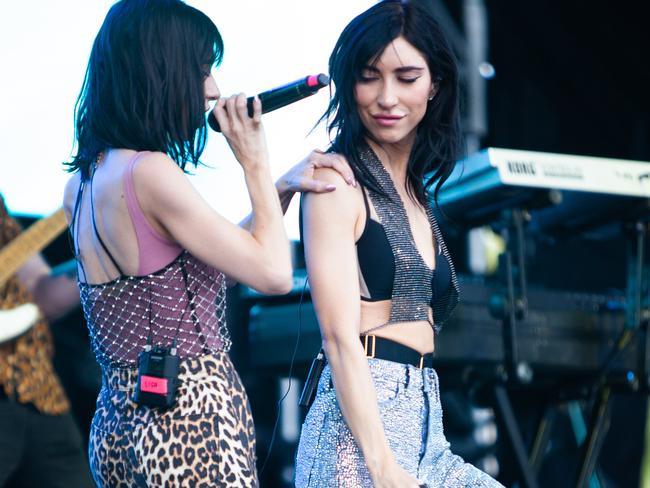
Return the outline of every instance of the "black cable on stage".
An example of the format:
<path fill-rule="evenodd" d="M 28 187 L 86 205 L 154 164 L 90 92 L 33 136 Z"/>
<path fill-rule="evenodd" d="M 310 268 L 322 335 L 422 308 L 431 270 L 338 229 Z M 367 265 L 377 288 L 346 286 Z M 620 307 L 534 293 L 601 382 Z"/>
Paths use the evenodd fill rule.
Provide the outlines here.
<path fill-rule="evenodd" d="M 287 389 L 283 395 L 277 403 L 278 409 L 273 429 L 271 438 L 265 459 L 259 473 L 260 478 L 265 469 L 271 453 L 275 438 L 281 410 L 282 403 L 288 395 L 291 389 L 293 367 L 300 340 L 302 323 L 302 316 L 301 311 L 305 292 L 308 281 L 308 277 L 306 275 L 301 293 L 298 310 L 298 331 L 291 360 L 288 374 L 289 382 Z"/>

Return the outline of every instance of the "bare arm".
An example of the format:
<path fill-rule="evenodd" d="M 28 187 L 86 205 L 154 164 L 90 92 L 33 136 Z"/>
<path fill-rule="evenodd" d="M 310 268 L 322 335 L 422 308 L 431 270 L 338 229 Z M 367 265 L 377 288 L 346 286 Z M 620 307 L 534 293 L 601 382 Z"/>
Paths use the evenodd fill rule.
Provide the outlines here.
<path fill-rule="evenodd" d="M 256 100 L 256 115 L 252 118 L 248 117 L 245 97 L 241 95 L 227 100 L 220 99 L 214 110 L 225 136 L 242 167 L 252 206 L 252 216 L 249 231 L 236 226 L 213 210 L 197 192 L 183 173 L 167 156 L 157 153 L 146 156 L 135 168 L 134 183 L 143 212 L 159 224 L 172 238 L 198 258 L 220 270 L 232 278 L 264 293 L 277 294 L 287 293 L 291 286 L 291 266 L 289 245 L 282 219 L 282 212 L 277 192 L 271 178 L 263 129 L 260 120 L 260 102 Z"/>
<path fill-rule="evenodd" d="M 331 168 L 337 171 L 349 185 L 356 185 L 354 174 L 343 156 L 333 153 L 324 153 L 319 150 L 314 150 L 305 158 L 295 165 L 280 178 L 275 183 L 282 209 L 283 215 L 287 211 L 293 197 L 297 192 L 307 192 L 324 193 L 336 190 L 336 185 L 315 178 L 314 173 L 319 168 Z M 252 214 L 250 214 L 240 222 L 241 228 L 250 229 Z"/>
<path fill-rule="evenodd" d="M 359 339 L 360 321 L 359 291 L 355 245 L 355 232 L 363 207 L 360 196 L 356 190 L 345 185 L 340 177 L 329 170 L 321 170 L 316 173 L 323 181 L 339 182 L 337 192 L 322 194 L 308 194 L 305 198 L 303 210 L 306 261 L 312 296 L 322 334 L 324 347 L 330 367 L 338 401 L 345 420 L 362 452 L 376 487 L 418 487 L 417 481 L 398 466 L 388 444 L 380 417 L 376 394 L 367 361 Z"/>

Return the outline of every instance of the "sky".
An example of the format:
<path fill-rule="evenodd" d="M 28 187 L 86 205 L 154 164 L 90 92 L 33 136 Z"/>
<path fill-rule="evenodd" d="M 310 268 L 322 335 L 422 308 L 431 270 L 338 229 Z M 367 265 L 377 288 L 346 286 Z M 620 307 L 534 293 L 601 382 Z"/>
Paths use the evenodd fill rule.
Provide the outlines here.
<path fill-rule="evenodd" d="M 0 128 L 3 152 L 0 162 L 0 189 L 11 211 L 16 214 L 42 216 L 53 212 L 61 206 L 62 192 L 68 177 L 62 163 L 69 160 L 74 151 L 74 104 L 80 90 L 92 42 L 112 2 L 100 0 L 67 0 L 63 2 L 34 0 L 29 2 L 6 2 L 0 8 L 0 61 L 3 67 L 0 83 Z M 221 94 L 226 95 L 242 92 L 252 95 L 312 74 L 327 73 L 327 59 L 341 30 L 351 19 L 375 2 L 368 0 L 336 0 L 325 2 L 310 0 L 196 0 L 186 2 L 205 12 L 218 26 L 225 43 L 225 57 L 215 75 Z M 329 93 L 325 87 L 316 95 L 264 116 L 273 176 L 277 178 L 315 148 L 325 148 L 329 141 L 323 124 L 309 133 L 327 105 Z M 228 219 L 238 221 L 250 211 L 250 205 L 242 172 L 221 135 L 211 133 L 202 159 L 209 167 L 200 167 L 191 178 L 192 182 L 213 207 Z M 298 238 L 296 198 L 285 219 L 290 238 Z"/>

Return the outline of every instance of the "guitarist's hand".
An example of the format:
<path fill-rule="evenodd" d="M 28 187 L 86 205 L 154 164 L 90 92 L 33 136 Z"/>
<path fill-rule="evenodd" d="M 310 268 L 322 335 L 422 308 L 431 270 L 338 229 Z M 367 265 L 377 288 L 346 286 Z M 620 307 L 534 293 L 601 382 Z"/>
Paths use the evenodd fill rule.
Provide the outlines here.
<path fill-rule="evenodd" d="M 52 275 L 52 271 L 39 253 L 28 260 L 16 273 L 18 279 L 31 293 L 43 316 L 49 320 L 55 320 L 65 315 L 78 306 L 80 302 L 79 290 L 75 279 L 64 275 L 56 276 Z"/>
<path fill-rule="evenodd" d="M 54 320 L 63 316 L 79 305 L 80 301 L 78 287 L 74 278 L 53 275 L 50 267 L 38 252 L 66 228 L 66 217 L 62 208 L 51 215 L 36 222 L 21 232 L 18 223 L 9 216 L 0 196 L 0 219 L 9 234 L 14 236 L 10 242 L 6 242 L 0 249 L 0 288 L 10 279 L 15 276 L 20 283 L 32 296 L 39 309 L 34 305 L 24 308 L 15 315 L 9 314 L 0 319 L 0 324 L 6 325 L 0 334 L 9 336 L 22 330 L 32 317 L 40 312 L 47 319 Z M 9 326 L 9 318 L 16 322 Z"/>

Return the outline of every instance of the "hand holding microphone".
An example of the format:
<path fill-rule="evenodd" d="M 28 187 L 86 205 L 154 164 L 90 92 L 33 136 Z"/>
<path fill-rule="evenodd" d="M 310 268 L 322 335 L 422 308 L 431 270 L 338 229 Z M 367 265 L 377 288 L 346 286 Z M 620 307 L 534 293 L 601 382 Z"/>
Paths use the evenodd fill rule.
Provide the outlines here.
<path fill-rule="evenodd" d="M 269 90 L 258 95 L 262 105 L 261 113 L 267 113 L 312 95 L 316 93 L 319 89 L 329 84 L 329 77 L 323 73 L 316 75 L 312 75 L 276 88 Z M 220 132 L 221 128 L 212 110 L 208 117 L 208 123 L 213 130 Z M 252 117 L 254 113 L 253 106 L 254 97 L 248 97 L 247 102 L 248 116 Z"/>
<path fill-rule="evenodd" d="M 253 113 L 251 117 L 247 104 L 247 100 L 244 94 L 240 94 L 229 97 L 220 97 L 211 114 L 216 114 L 215 122 L 219 123 L 224 136 L 234 155 L 244 169 L 251 169 L 256 166 L 263 167 L 268 165 L 268 152 L 264 130 L 261 120 L 261 103 L 258 97 L 253 97 Z"/>

